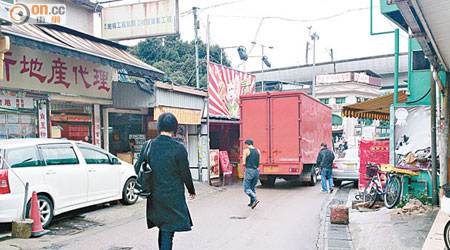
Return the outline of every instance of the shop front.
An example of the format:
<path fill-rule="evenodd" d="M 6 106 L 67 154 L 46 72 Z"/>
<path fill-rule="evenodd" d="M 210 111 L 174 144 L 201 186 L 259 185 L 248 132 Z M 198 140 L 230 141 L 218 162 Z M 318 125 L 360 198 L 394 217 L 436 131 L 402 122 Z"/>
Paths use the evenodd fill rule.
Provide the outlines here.
<path fill-rule="evenodd" d="M 163 73 L 131 55 L 123 45 L 100 39 L 65 27 L 50 25 L 42 26 L 26 24 L 18 25 L 13 25 L 2 27 L 2 33 L 10 38 L 11 43 L 10 50 L 5 53 L 4 64 L 4 78 L 0 83 L 0 138 L 22 138 L 35 137 L 65 139 L 88 142 L 101 147 L 108 148 L 108 113 L 106 109 L 113 107 L 113 82 L 118 80 L 117 69 L 125 70 L 129 76 L 145 76 L 159 79 Z M 16 107 L 8 107 L 9 103 Z M 126 98 L 133 99 L 134 95 Z"/>
<path fill-rule="evenodd" d="M 34 138 L 38 137 L 38 111 L 37 107 L 39 103 L 39 97 L 34 98 L 24 92 L 10 91 L 2 89 L 0 93 L 0 139 L 29 138 Z"/>

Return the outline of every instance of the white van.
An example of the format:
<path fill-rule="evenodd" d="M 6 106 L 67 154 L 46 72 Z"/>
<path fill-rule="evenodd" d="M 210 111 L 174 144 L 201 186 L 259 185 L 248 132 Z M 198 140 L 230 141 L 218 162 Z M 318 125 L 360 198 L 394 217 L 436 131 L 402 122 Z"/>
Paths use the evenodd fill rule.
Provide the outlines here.
<path fill-rule="evenodd" d="M 32 192 L 37 191 L 42 224 L 46 228 L 50 223 L 54 215 L 93 205 L 121 199 L 122 203 L 129 205 L 135 203 L 138 198 L 134 191 L 136 176 L 133 166 L 123 161 L 103 150 L 90 144 L 66 140 L 42 139 L 12 139 L 8 140 L 0 140 L 0 153 L 8 164 L 0 160 L 0 222 L 10 222 L 21 217 L 23 212 L 24 193 L 25 188 L 23 183 L 29 182 L 28 204 L 29 209 Z"/>

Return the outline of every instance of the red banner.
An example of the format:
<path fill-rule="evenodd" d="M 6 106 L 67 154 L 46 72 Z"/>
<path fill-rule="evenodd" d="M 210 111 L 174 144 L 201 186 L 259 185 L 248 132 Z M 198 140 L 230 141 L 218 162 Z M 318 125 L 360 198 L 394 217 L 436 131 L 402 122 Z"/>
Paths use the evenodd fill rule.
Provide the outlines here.
<path fill-rule="evenodd" d="M 222 168 L 222 171 L 224 175 L 231 175 L 232 173 L 232 166 L 230 163 L 228 153 L 227 151 L 220 151 L 219 154 L 220 163 Z"/>
<path fill-rule="evenodd" d="M 255 76 L 251 75 L 212 63 L 209 63 L 209 95 L 210 115 L 239 118 L 239 98 L 243 95 L 253 94 L 255 91 Z"/>
<path fill-rule="evenodd" d="M 389 141 L 363 141 L 365 140 L 359 142 L 360 169 L 359 190 L 364 189 L 370 179 L 366 179 L 366 163 L 376 164 L 378 165 L 385 164 L 389 164 Z"/>

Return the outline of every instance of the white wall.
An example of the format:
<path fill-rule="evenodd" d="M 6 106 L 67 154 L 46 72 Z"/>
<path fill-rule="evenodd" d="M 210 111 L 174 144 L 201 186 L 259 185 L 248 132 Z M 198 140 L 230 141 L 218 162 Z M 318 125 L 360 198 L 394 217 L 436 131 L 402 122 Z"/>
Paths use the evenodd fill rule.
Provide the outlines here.
<path fill-rule="evenodd" d="M 17 0 L 16 2 L 24 3 L 29 4 L 37 4 L 35 3 L 44 4 L 66 4 L 66 27 L 85 33 L 92 35 L 94 35 L 94 31 L 93 20 L 94 16 L 93 12 L 87 9 L 74 4 L 70 1 L 54 0 Z"/>

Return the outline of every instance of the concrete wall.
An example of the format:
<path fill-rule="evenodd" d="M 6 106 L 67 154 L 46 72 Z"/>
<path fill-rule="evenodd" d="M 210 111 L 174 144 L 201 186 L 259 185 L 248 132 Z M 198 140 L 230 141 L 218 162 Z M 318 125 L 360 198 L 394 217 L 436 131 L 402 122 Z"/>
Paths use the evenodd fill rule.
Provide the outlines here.
<path fill-rule="evenodd" d="M 17 0 L 16 2 L 24 3 L 29 4 L 37 4 L 35 3 L 44 4 L 65 4 L 67 13 L 66 14 L 66 27 L 85 33 L 92 35 L 94 35 L 94 16 L 93 12 L 85 8 L 75 4 L 70 1 L 52 0 Z"/>

